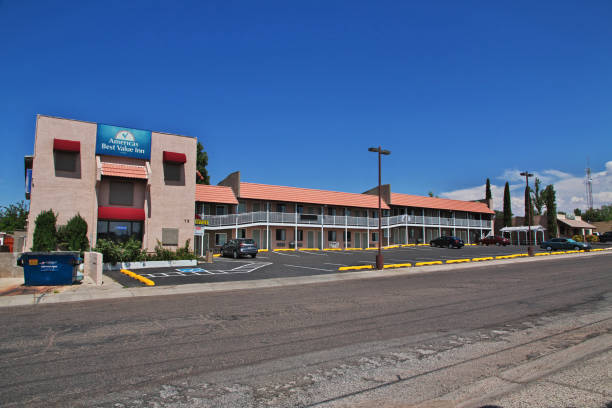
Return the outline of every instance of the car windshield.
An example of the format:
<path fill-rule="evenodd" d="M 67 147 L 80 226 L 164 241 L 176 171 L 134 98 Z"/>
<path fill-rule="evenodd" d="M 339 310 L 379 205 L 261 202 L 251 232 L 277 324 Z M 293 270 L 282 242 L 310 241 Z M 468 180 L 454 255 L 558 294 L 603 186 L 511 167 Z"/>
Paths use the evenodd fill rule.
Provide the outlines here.
<path fill-rule="evenodd" d="M 572 239 L 567 239 L 567 242 L 572 243 L 576 243 L 576 241 Z"/>
<path fill-rule="evenodd" d="M 254 244 L 254 240 L 252 239 L 241 239 L 237 241 L 240 243 L 249 244 Z"/>

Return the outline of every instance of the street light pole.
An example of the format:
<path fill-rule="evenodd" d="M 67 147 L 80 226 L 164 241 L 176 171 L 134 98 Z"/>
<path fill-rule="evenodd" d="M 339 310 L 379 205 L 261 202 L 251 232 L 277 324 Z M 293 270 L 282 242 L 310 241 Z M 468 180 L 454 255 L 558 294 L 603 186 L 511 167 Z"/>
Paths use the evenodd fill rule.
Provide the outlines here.
<path fill-rule="evenodd" d="M 528 218 L 528 235 L 527 239 L 528 249 L 527 247 L 528 256 L 534 256 L 534 249 L 531 243 L 531 204 L 530 199 L 531 201 L 531 196 L 529 188 L 529 177 L 531 177 L 534 175 L 526 171 L 519 174 L 526 177 L 526 188 L 527 192 L 526 199 L 530 201 L 526 203 L 528 211 L 526 215 Z"/>
<path fill-rule="evenodd" d="M 377 147 L 372 147 L 368 149 L 369 152 L 378 152 L 378 253 L 376 257 L 376 269 L 380 270 L 384 269 L 384 261 L 382 253 L 382 208 L 381 175 L 381 155 L 389 155 L 391 152 L 387 150 L 383 150 L 380 145 Z"/>

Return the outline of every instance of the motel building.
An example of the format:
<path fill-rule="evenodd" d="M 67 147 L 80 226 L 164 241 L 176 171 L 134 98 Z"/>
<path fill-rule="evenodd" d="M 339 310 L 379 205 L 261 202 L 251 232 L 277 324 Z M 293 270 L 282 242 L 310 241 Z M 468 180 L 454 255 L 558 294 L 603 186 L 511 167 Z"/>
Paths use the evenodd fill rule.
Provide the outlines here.
<path fill-rule="evenodd" d="M 393 193 L 389 184 L 382 187 L 382 237 L 378 237 L 378 189 L 374 188 L 361 194 L 241 182 L 239 172 L 232 173 L 216 186 L 196 184 L 196 138 L 179 135 L 38 115 L 36 125 L 34 154 L 25 157 L 26 197 L 31 201 L 25 250 L 31 250 L 36 217 L 43 211 L 51 209 L 58 215 L 57 225 L 65 225 L 77 212 L 87 221 L 90 246 L 95 247 L 98 238 L 122 241 L 133 238 L 142 242 L 145 249 L 152 251 L 159 241 L 165 248 L 176 249 L 188 240 L 197 255 L 203 255 L 208 250 L 218 251 L 223 244 L 232 238 L 252 238 L 260 249 L 339 249 L 376 247 L 381 239 L 383 245 L 427 242 L 441 235 L 456 235 L 468 243 L 493 232 L 492 211 L 483 202 L 470 202 Z"/>
<path fill-rule="evenodd" d="M 167 249 L 181 246 L 189 239 L 193 248 L 193 228 L 196 167 L 196 139 L 192 137 L 38 115 L 36 121 L 34 155 L 25 157 L 26 183 L 26 198 L 31 200 L 25 249 L 29 251 L 32 247 L 36 216 L 43 211 L 51 209 L 58 215 L 57 225 L 65 225 L 69 219 L 78 213 L 87 221 L 90 245 L 94 247 L 98 238 L 122 241 L 131 237 L 143 242 L 143 247 L 151 251 L 160 241 Z"/>
<path fill-rule="evenodd" d="M 378 237 L 378 189 L 374 188 L 361 194 L 241 182 L 239 171 L 231 174 L 216 186 L 196 185 L 195 246 L 196 253 L 201 254 L 208 249 L 217 249 L 232 238 L 252 238 L 260 249 L 317 249 L 336 248 L 340 249 L 377 247 L 380 238 L 384 246 L 413 243 L 426 243 L 440 235 L 454 235 L 470 243 L 493 232 L 493 212 L 485 203 L 416 196 L 392 192 L 389 185 L 382 186 L 382 237 Z"/>

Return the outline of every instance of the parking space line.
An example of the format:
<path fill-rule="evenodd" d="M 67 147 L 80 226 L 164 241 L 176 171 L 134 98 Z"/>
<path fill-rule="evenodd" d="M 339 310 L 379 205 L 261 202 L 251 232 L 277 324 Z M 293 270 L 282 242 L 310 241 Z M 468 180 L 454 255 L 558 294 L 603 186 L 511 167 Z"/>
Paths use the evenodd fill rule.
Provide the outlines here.
<path fill-rule="evenodd" d="M 314 270 L 324 271 L 328 272 L 332 272 L 333 270 L 324 269 L 320 268 L 308 267 L 304 266 L 292 265 L 285 264 L 284 266 L 294 267 L 307 269 Z"/>
<path fill-rule="evenodd" d="M 331 263 L 327 263 L 325 262 L 324 264 L 339 266 L 349 266 L 345 264 Z"/>
<path fill-rule="evenodd" d="M 272 252 L 277 255 L 290 256 L 295 257 L 299 257 L 299 255 L 293 254 L 289 254 L 281 252 Z"/>
<path fill-rule="evenodd" d="M 323 253 L 319 254 L 319 253 L 312 252 L 301 250 L 300 253 L 303 253 L 312 255 L 323 256 L 327 256 L 327 254 Z"/>

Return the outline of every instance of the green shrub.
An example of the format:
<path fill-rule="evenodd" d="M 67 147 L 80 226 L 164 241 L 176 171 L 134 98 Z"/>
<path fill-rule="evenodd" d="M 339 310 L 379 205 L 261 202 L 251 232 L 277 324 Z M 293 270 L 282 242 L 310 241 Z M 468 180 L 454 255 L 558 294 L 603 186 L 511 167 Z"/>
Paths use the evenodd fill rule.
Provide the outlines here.
<path fill-rule="evenodd" d="M 574 240 L 578 242 L 583 242 L 584 240 L 583 236 L 581 235 L 575 235 L 571 238 Z"/>
<path fill-rule="evenodd" d="M 98 239 L 95 251 L 103 254 L 103 262 L 106 262 L 114 264 L 118 262 L 129 262 L 142 261 L 146 259 L 146 252 L 141 249 L 141 242 L 137 240 L 131 239 L 123 243 L 102 239 Z"/>
<path fill-rule="evenodd" d="M 46 210 L 48 211 L 43 211 L 36 217 L 34 230 L 32 251 L 39 252 L 47 252 L 56 250 L 57 246 L 57 232 L 56 225 L 57 217 L 53 210 Z"/>
<path fill-rule="evenodd" d="M 58 228 L 58 237 L 60 249 L 65 250 L 83 252 L 89 250 L 89 241 L 87 237 L 87 231 L 88 229 L 87 222 L 78 214 L 69 220 L 67 224 Z"/>
<path fill-rule="evenodd" d="M 103 239 L 98 239 L 95 251 L 103 254 L 103 261 L 115 264 L 119 262 L 154 261 L 187 260 L 197 259 L 195 255 L 189 248 L 190 240 L 187 240 L 184 246 L 179 248 L 175 251 L 165 248 L 158 240 L 153 254 L 147 254 L 145 250 L 141 249 L 141 242 L 137 240 L 131 239 L 124 243 L 119 243 Z"/>
<path fill-rule="evenodd" d="M 156 261 L 184 260 L 189 260 L 196 259 L 195 255 L 190 249 L 190 240 L 188 239 L 183 247 L 180 247 L 175 251 L 163 247 L 162 243 L 158 240 L 153 254 L 147 254 L 147 260 Z"/>
<path fill-rule="evenodd" d="M 599 242 L 599 237 L 595 235 L 587 235 L 587 237 L 586 237 L 588 242 Z"/>

